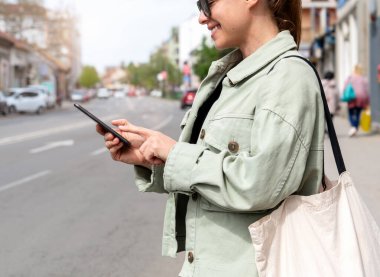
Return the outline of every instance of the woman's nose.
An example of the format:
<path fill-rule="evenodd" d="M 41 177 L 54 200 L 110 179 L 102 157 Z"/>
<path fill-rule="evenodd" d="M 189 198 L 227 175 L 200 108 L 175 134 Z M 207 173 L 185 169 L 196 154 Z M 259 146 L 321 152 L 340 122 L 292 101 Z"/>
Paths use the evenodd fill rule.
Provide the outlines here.
<path fill-rule="evenodd" d="M 202 25 L 207 23 L 208 17 L 206 16 L 205 15 L 203 11 L 200 11 L 199 17 L 198 20 L 199 24 L 200 24 Z"/>

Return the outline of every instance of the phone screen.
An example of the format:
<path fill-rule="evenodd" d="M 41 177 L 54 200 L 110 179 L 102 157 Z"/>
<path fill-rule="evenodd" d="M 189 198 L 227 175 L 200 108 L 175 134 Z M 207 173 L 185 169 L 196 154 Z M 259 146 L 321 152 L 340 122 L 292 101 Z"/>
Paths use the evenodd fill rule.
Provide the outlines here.
<path fill-rule="evenodd" d="M 80 105 L 76 103 L 75 102 L 74 106 L 92 119 L 97 123 L 106 131 L 111 133 L 118 138 L 122 142 L 127 146 L 130 146 L 130 142 L 121 135 L 118 133 L 111 127 L 102 121 L 97 117 L 84 108 Z"/>

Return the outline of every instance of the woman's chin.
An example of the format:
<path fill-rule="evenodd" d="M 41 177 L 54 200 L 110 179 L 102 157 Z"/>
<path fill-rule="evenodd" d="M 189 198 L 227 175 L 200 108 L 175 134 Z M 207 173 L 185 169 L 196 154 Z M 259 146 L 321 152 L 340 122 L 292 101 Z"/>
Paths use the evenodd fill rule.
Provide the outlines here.
<path fill-rule="evenodd" d="M 218 50 L 223 50 L 229 48 L 231 47 L 229 47 L 223 43 L 219 41 L 214 41 L 215 48 Z"/>
<path fill-rule="evenodd" d="M 233 43 L 229 43 L 226 41 L 224 41 L 220 39 L 215 39 L 214 41 L 214 45 L 217 50 L 222 50 L 231 48 L 235 48 L 238 46 L 231 44 Z"/>

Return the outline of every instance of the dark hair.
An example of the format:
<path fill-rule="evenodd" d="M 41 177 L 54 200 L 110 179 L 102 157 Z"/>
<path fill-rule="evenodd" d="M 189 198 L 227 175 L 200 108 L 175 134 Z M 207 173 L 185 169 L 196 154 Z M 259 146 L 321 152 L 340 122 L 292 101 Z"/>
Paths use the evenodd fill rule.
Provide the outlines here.
<path fill-rule="evenodd" d="M 334 79 L 334 73 L 331 71 L 327 71 L 324 76 L 324 79 L 330 80 Z"/>
<path fill-rule="evenodd" d="M 295 41 L 298 47 L 299 47 L 301 35 L 301 17 L 302 9 L 301 0 L 268 0 L 268 4 L 271 11 L 272 11 L 277 24 L 280 31 L 289 30 Z"/>

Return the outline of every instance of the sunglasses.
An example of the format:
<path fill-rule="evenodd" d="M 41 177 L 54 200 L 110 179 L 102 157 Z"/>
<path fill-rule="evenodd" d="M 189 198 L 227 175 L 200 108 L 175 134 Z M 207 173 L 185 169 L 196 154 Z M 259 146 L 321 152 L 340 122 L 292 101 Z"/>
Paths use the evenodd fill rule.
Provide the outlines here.
<path fill-rule="evenodd" d="M 206 17 L 210 17 L 211 16 L 211 12 L 209 2 L 209 0 L 198 0 L 197 2 L 197 6 L 200 12 L 202 11 Z"/>

